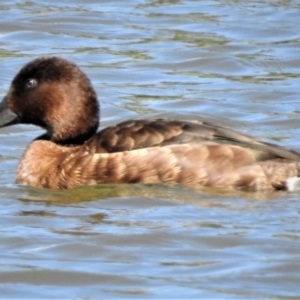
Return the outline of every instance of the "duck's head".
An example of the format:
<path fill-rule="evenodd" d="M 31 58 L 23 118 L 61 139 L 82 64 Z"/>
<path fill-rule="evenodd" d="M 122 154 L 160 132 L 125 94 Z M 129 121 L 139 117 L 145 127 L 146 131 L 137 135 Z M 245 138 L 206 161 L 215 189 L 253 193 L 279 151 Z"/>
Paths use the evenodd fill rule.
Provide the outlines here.
<path fill-rule="evenodd" d="M 0 105 L 0 127 L 20 123 L 34 124 L 46 129 L 47 133 L 44 137 L 56 143 L 65 144 L 80 144 L 94 135 L 97 130 L 99 122 L 99 105 L 96 94 L 87 76 L 74 64 L 61 58 L 52 57 L 50 58 L 41 58 L 31 61 L 20 70 L 13 80 L 7 94 L 3 99 Z"/>

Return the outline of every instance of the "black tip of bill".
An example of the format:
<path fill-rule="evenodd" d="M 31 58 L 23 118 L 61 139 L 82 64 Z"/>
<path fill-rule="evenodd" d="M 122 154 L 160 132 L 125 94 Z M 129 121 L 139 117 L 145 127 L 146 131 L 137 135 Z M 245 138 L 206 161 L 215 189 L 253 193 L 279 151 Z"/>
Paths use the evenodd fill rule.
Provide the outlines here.
<path fill-rule="evenodd" d="M 5 96 L 1 102 L 0 105 L 0 127 L 10 126 L 11 125 L 19 123 L 18 118 L 18 116 L 8 107 L 7 102 L 7 97 Z"/>

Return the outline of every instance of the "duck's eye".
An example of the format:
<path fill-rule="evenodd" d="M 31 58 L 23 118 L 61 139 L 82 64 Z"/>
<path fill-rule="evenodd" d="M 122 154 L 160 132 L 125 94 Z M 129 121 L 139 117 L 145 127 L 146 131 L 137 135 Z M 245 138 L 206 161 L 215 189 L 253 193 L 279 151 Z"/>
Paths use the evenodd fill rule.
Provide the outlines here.
<path fill-rule="evenodd" d="M 37 86 L 37 80 L 32 78 L 31 78 L 27 80 L 25 84 L 26 88 L 30 88 L 29 89 L 33 88 Z"/>

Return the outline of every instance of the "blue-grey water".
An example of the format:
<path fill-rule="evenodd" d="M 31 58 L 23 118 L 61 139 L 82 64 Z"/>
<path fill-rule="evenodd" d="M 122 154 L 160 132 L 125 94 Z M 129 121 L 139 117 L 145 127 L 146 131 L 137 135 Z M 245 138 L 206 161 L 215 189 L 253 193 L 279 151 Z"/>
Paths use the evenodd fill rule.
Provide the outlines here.
<path fill-rule="evenodd" d="M 0 128 L 0 298 L 70 298 L 75 299 L 105 298 L 155 299 L 192 298 L 235 299 L 300 299 L 300 194 L 286 192 L 263 194 L 188 189 L 180 187 L 129 185 L 92 187 L 60 192 L 34 189 L 15 184 L 15 172 L 18 161 L 28 143 L 43 132 L 40 128 L 28 125 Z M 295 0 L 253 1 L 231 0 L 129 0 L 94 1 L 90 0 L 43 1 L 3 0 L 0 5 L 0 94 L 4 96 L 14 75 L 26 62 L 43 55 L 62 56 L 78 64 L 91 78 L 101 101 L 101 126 L 104 127 L 129 118 L 146 118 L 150 116 L 183 117 L 190 119 L 203 119 L 233 128 L 296 149 L 300 147 L 300 91 L 300 2 Z"/>

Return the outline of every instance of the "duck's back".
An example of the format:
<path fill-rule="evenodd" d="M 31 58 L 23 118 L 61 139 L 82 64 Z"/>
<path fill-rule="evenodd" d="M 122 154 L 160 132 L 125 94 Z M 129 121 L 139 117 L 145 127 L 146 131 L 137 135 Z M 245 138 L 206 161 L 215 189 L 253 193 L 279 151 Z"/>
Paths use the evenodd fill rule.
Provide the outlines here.
<path fill-rule="evenodd" d="M 257 161 L 261 161 L 280 158 L 297 161 L 300 161 L 300 154 L 292 150 L 272 144 L 260 141 L 249 135 L 243 134 L 228 128 L 214 125 L 207 122 L 195 121 L 176 121 L 164 119 L 149 119 L 145 120 L 134 120 L 123 122 L 111 127 L 106 128 L 97 133 L 94 137 L 86 143 L 91 153 L 111 153 L 151 147 L 184 144 L 201 144 L 205 142 L 210 141 L 220 144 L 229 144 L 236 145 L 249 150 L 253 153 Z"/>

